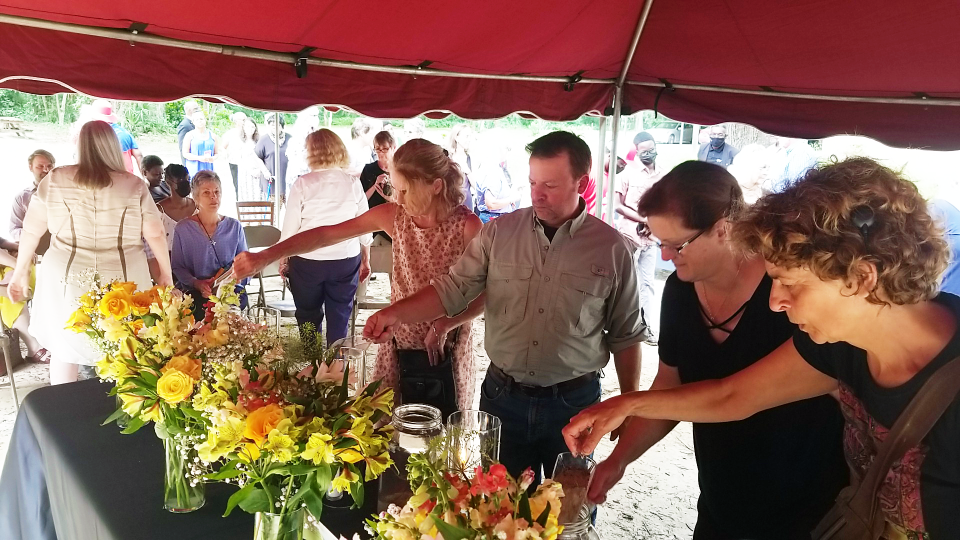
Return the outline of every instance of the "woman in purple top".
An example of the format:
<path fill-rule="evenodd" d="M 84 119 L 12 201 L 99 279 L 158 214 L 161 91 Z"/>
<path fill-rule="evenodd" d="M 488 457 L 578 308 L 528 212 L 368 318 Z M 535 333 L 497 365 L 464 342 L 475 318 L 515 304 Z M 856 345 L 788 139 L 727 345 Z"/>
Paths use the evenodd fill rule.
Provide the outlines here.
<path fill-rule="evenodd" d="M 211 171 L 200 171 L 192 179 L 192 195 L 198 210 L 196 214 L 178 223 L 174 232 L 172 255 L 172 265 L 178 288 L 194 297 L 194 312 L 198 319 L 203 313 L 203 305 L 214 292 L 213 283 L 220 273 L 229 269 L 236 254 L 247 250 L 247 244 L 241 224 L 238 220 L 218 214 L 221 198 L 221 183 L 217 174 Z M 247 300 L 244 286 L 250 279 L 245 279 L 237 285 L 242 307 L 246 308 Z"/>

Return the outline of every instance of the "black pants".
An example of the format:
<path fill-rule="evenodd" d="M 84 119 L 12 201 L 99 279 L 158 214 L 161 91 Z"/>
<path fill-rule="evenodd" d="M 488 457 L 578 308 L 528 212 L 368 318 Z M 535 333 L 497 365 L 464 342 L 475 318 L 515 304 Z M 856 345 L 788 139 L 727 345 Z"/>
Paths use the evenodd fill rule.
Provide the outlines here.
<path fill-rule="evenodd" d="M 359 281 L 359 271 L 361 256 L 338 260 L 314 260 L 293 256 L 289 260 L 289 280 L 296 307 L 295 315 L 300 326 L 310 323 L 317 332 L 321 331 L 323 321 L 326 316 L 327 322 L 324 334 L 328 345 L 333 342 L 346 337 Z"/>
<path fill-rule="evenodd" d="M 235 194 L 239 201 L 238 179 L 239 171 L 238 164 L 231 163 L 229 166 L 231 173 L 235 190 Z"/>

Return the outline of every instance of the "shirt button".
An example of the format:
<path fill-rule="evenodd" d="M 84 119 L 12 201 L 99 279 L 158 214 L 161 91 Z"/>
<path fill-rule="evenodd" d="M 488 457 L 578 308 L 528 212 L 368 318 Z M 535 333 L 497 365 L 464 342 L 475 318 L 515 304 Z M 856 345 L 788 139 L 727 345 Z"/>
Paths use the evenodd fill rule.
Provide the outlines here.
<path fill-rule="evenodd" d="M 544 250 L 547 251 L 549 250 L 549 246 L 544 246 Z"/>
<path fill-rule="evenodd" d="M 548 276 L 549 277 L 545 277 L 545 281 L 548 282 L 552 279 Z"/>
<path fill-rule="evenodd" d="M 542 314 L 543 312 L 544 314 L 544 309 L 542 308 L 541 308 L 537 311 Z"/>
<path fill-rule="evenodd" d="M 536 346 L 538 345 L 538 341 L 533 341 L 533 345 Z"/>
<path fill-rule="evenodd" d="M 535 372 L 534 371 L 530 371 L 529 374 L 529 375 L 534 376 L 535 374 Z"/>

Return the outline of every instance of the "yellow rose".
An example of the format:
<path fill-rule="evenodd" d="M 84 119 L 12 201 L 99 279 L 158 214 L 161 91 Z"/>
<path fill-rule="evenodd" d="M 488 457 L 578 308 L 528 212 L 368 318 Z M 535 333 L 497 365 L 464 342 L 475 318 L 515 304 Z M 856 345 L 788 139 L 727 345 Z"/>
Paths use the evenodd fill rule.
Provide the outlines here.
<path fill-rule="evenodd" d="M 247 417 L 244 432 L 244 436 L 260 445 L 269 434 L 284 418 L 283 410 L 277 405 L 271 403 L 252 412 Z"/>
<path fill-rule="evenodd" d="M 87 327 L 91 325 L 92 320 L 82 308 L 75 310 L 70 317 L 65 328 L 73 330 L 74 332 L 81 333 L 85 331 Z"/>
<path fill-rule="evenodd" d="M 157 392 L 160 398 L 169 404 L 174 405 L 190 397 L 193 391 L 194 380 L 188 375 L 180 371 L 173 369 L 169 369 L 159 379 L 157 383 Z"/>
<path fill-rule="evenodd" d="M 162 374 L 170 370 L 177 370 L 189 376 L 195 381 L 201 380 L 201 372 L 202 370 L 201 361 L 187 356 L 174 356 L 161 370 Z"/>
<path fill-rule="evenodd" d="M 100 313 L 105 317 L 112 317 L 116 319 L 121 319 L 126 317 L 131 313 L 132 305 L 130 295 L 124 290 L 113 290 L 105 294 L 101 300 L 99 306 Z"/>
<path fill-rule="evenodd" d="M 136 283 L 127 281 L 129 282 L 115 282 L 111 284 L 111 291 L 124 291 L 129 295 L 133 295 L 136 290 Z"/>

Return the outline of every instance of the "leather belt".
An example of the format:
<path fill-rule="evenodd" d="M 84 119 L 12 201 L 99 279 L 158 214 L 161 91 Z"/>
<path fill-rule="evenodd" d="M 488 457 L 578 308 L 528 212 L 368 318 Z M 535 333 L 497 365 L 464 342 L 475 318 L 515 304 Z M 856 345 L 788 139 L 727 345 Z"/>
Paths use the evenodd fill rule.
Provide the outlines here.
<path fill-rule="evenodd" d="M 523 384 L 518 382 L 511 376 L 492 363 L 488 367 L 488 375 L 501 384 L 503 384 L 508 390 L 515 390 L 529 397 L 554 397 L 560 393 L 577 389 L 598 380 L 598 372 L 593 372 L 587 373 L 572 379 L 549 386 L 540 386 Z"/>

